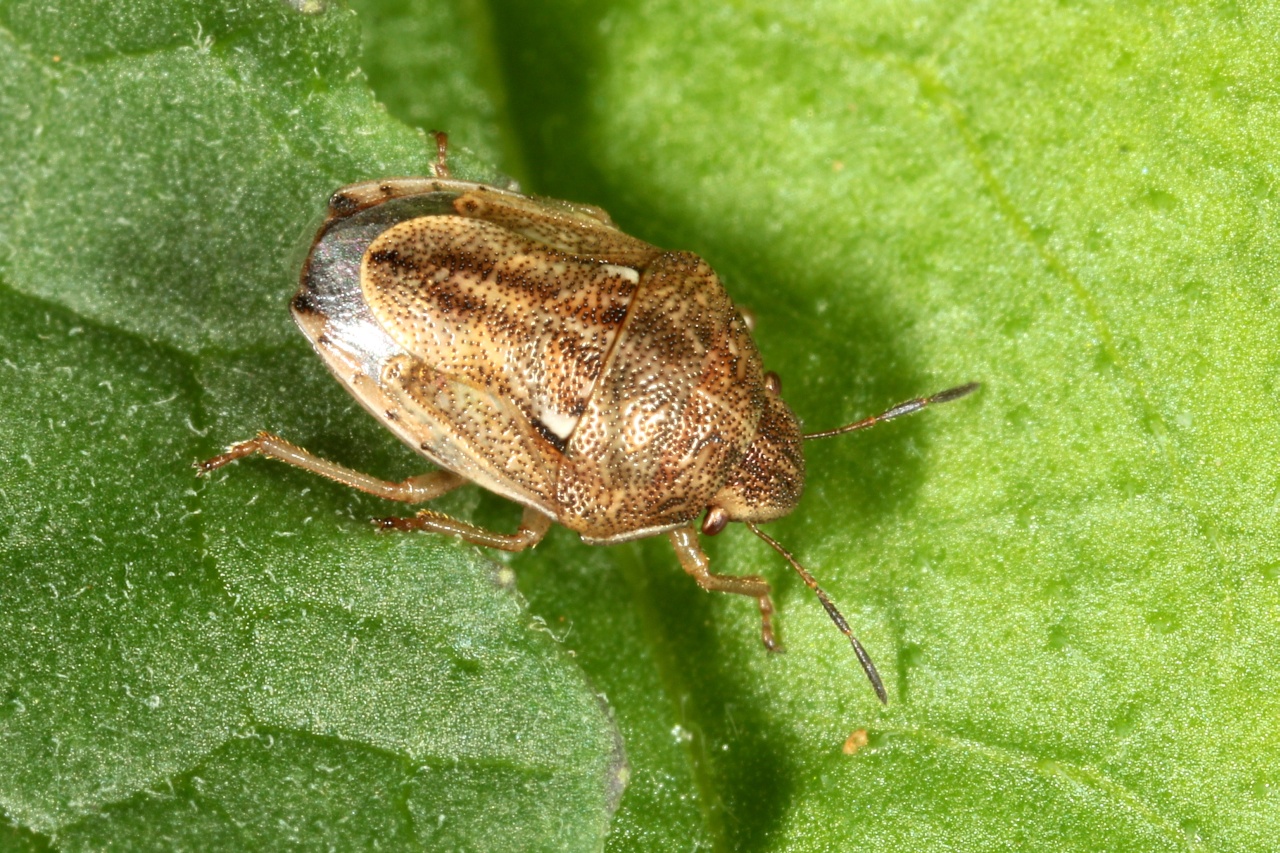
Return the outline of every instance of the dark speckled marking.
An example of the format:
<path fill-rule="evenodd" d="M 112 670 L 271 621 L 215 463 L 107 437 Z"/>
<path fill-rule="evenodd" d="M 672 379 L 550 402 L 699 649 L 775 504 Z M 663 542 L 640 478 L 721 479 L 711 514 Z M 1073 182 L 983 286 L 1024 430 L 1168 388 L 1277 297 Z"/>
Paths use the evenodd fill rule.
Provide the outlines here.
<path fill-rule="evenodd" d="M 581 259 L 484 222 L 449 216 L 431 216 L 404 221 L 382 233 L 367 249 L 362 269 L 362 291 L 371 311 L 392 337 L 421 364 L 487 392 L 522 414 L 527 434 L 545 439 L 557 452 L 563 450 L 603 368 L 605 357 L 625 321 L 641 274 Z M 496 440 L 491 448 L 486 437 L 483 451 L 501 471 L 512 447 Z"/>
<path fill-rule="evenodd" d="M 303 315 L 311 315 L 320 313 L 320 308 L 316 302 L 312 293 L 309 289 L 305 288 L 298 291 L 292 301 L 292 309 L 295 313 Z"/>
<path fill-rule="evenodd" d="M 763 404 L 762 369 L 757 352 L 715 273 L 700 259 L 688 253 L 666 253 L 651 263 L 629 308 L 616 345 L 572 437 L 556 486 L 562 523 L 592 539 L 609 539 L 624 531 L 687 523 L 705 511 L 755 438 Z"/>
<path fill-rule="evenodd" d="M 405 271 L 415 270 L 417 266 L 411 259 L 394 249 L 371 252 L 368 257 L 369 263 L 377 265 L 386 265 L 398 270 Z"/>
<path fill-rule="evenodd" d="M 331 213 L 336 216 L 347 216 L 359 209 L 359 203 L 354 199 L 342 192 L 337 192 L 329 199 L 329 208 Z"/>
<path fill-rule="evenodd" d="M 607 325 L 612 325 L 620 323 L 625 319 L 627 311 L 627 306 L 614 306 L 605 310 L 601 316 L 601 321 Z"/>

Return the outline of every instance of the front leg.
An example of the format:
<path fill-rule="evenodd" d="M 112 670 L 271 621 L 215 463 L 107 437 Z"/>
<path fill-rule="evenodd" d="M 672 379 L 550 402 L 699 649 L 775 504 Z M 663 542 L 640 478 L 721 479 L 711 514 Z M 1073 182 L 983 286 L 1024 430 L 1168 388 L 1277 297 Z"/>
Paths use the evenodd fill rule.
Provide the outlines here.
<path fill-rule="evenodd" d="M 782 651 L 772 627 L 772 617 L 774 610 L 767 581 L 758 576 L 733 576 L 712 573 L 709 568 L 709 560 L 700 546 L 697 532 L 690 526 L 669 531 L 668 535 L 682 566 L 704 590 L 744 595 L 755 598 L 758 602 L 762 626 L 761 630 L 763 643 L 769 651 Z"/>

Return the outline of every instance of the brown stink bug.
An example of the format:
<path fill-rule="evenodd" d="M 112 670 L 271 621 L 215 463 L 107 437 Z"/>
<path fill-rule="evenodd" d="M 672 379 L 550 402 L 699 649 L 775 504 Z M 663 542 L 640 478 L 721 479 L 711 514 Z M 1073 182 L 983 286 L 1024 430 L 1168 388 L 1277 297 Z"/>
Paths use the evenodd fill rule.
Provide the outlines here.
<path fill-rule="evenodd" d="M 756 526 L 790 514 L 801 496 L 805 471 L 801 441 L 859 430 L 972 392 L 974 383 L 911 401 L 836 430 L 806 435 L 781 397 L 778 376 L 764 371 L 747 324 L 708 265 L 690 252 L 667 252 L 619 231 L 603 210 L 451 178 L 446 165 L 446 137 L 439 133 L 434 176 L 358 183 L 336 191 L 303 267 L 291 313 L 329 368 L 355 399 L 404 442 L 443 469 L 397 482 L 384 481 L 325 460 L 266 432 L 196 466 L 204 474 L 252 453 L 270 457 L 387 499 L 417 504 L 471 481 L 525 507 L 518 533 L 499 534 L 426 509 L 413 517 L 378 519 L 382 529 L 444 533 L 490 547 L 516 552 L 535 545 L 556 521 L 592 544 L 616 543 L 666 533 L 686 571 L 705 589 L 749 596 L 758 601 L 765 647 L 776 650 L 769 585 L 762 577 L 714 574 L 699 543 L 698 532 L 715 536 L 731 521 L 742 522 L 790 563 L 846 636 L 882 703 L 886 692 L 867 653 L 816 581 L 790 553 Z"/>

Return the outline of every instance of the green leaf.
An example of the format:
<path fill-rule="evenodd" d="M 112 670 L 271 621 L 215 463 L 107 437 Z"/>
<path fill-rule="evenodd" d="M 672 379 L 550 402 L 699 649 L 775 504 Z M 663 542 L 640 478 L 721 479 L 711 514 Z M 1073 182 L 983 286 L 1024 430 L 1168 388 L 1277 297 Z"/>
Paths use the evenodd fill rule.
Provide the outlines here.
<path fill-rule="evenodd" d="M 1280 542 L 1278 538 L 1280 321 L 1276 276 L 1277 15 L 1269 6 L 1060 4 L 584 2 L 360 1 L 361 19 L 326 3 L 25 3 L 0 1 L 0 173 L 11 201 L 0 208 L 0 528 L 6 607 L 0 610 L 0 804 L 13 826 L 0 842 L 18 849 L 367 847 L 444 849 L 1266 851 L 1280 833 Z M 984 382 L 978 395 L 872 431 L 810 445 L 807 492 L 798 512 L 768 528 L 823 582 L 879 665 L 892 694 L 882 709 L 813 595 L 764 544 L 737 528 L 707 542 L 716 571 L 769 577 L 788 654 L 764 653 L 752 602 L 700 593 L 662 540 L 593 550 L 562 529 L 509 564 L 431 536 L 375 536 L 365 521 L 388 506 L 280 465 L 244 461 L 201 485 L 188 463 L 266 427 L 340 462 L 390 478 L 418 472 L 418 462 L 342 393 L 285 318 L 299 252 L 328 193 L 349 180 L 424 171 L 433 148 L 413 127 L 442 128 L 478 153 L 466 169 L 505 168 L 541 193 L 604 205 L 633 234 L 705 256 L 758 319 L 756 339 L 795 411 L 816 430 L 970 379 Z M 506 503 L 468 488 L 440 502 L 443 510 L 504 530 L 517 518 Z"/>
<path fill-rule="evenodd" d="M 358 465 L 408 467 L 412 460 L 353 406 L 291 327 L 284 307 L 296 280 L 297 248 L 333 188 L 356 179 L 423 171 L 434 154 L 422 137 L 381 110 L 357 68 L 358 21 L 342 8 L 306 13 L 272 1 L 239 6 L 159 3 L 115 9 L 91 4 L 0 5 L 0 94 L 3 184 L 15 189 L 0 218 L 0 482 L 5 604 L 0 619 L 0 806 L 15 826 L 14 843 L 70 849 L 358 849 L 375 843 L 394 848 L 594 849 L 600 845 L 627 770 L 615 727 L 582 672 L 524 607 L 505 567 L 446 540 L 378 536 L 367 522 L 373 504 L 274 467 L 248 465 L 215 483 L 197 484 L 191 463 L 267 425 Z"/>

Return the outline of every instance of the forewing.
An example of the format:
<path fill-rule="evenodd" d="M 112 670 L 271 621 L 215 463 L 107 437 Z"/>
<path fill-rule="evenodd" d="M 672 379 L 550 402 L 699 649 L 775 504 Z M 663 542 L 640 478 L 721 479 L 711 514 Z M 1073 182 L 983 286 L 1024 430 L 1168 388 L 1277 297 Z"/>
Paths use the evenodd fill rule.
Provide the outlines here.
<path fill-rule="evenodd" d="M 370 244 L 361 267 L 361 287 L 370 310 L 390 336 L 434 375 L 456 381 L 523 414 L 533 433 L 557 450 L 563 450 L 594 389 L 640 278 L 633 268 L 575 257 L 488 222 L 451 216 L 413 218 L 389 228 Z M 508 452 L 501 442 L 482 443 L 482 451 L 496 460 Z M 475 424 L 474 416 L 460 410 L 458 423 Z"/>
<path fill-rule="evenodd" d="M 397 417 L 404 419 L 411 432 L 420 438 L 419 448 L 445 467 L 497 493 L 555 514 L 552 500 L 561 454 L 532 427 L 524 413 L 493 391 L 440 373 L 411 355 L 391 359 L 384 368 L 380 383 L 384 393 L 395 403 Z"/>

